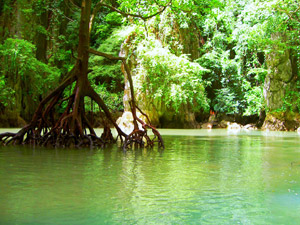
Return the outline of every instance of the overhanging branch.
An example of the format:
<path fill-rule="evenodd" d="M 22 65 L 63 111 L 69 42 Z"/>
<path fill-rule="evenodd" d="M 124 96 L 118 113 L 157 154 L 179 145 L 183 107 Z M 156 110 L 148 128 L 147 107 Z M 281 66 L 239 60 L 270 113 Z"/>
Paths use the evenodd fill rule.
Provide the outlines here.
<path fill-rule="evenodd" d="M 91 53 L 95 55 L 101 56 L 111 60 L 125 60 L 125 58 L 123 57 L 118 57 L 105 53 L 95 50 L 90 48 L 89 51 Z"/>
<path fill-rule="evenodd" d="M 172 0 L 170 0 L 168 4 L 164 6 L 163 5 L 160 11 L 159 9 L 159 11 L 148 16 L 144 16 L 137 14 L 127 13 L 120 10 L 115 7 L 112 6 L 104 3 L 102 1 L 97 4 L 97 6 L 102 5 L 100 6 L 106 7 L 112 10 L 113 11 L 117 12 L 122 15 L 125 16 L 130 16 L 135 18 L 139 18 L 143 20 L 146 20 L 151 18 L 155 16 L 160 14 L 165 11 L 165 10 L 172 2 Z"/>
<path fill-rule="evenodd" d="M 293 20 L 297 22 L 300 22 L 299 18 L 294 16 L 295 14 L 296 16 L 296 13 L 300 10 L 300 6 L 294 11 L 289 12 L 285 9 L 284 9 L 277 7 L 277 10 L 280 12 L 282 12 L 286 14 L 286 15 L 290 18 L 285 21 L 286 22 L 289 20 Z"/>

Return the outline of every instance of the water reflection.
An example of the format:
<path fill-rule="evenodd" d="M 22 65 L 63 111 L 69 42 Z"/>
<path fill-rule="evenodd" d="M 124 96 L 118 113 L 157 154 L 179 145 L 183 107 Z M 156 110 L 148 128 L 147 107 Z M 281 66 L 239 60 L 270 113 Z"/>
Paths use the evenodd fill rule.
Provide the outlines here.
<path fill-rule="evenodd" d="M 164 135 L 167 148 L 163 151 L 158 149 L 137 149 L 125 153 L 117 147 L 89 150 L 81 149 L 33 149 L 10 147 L 0 149 L 0 224 L 22 224 L 26 223 L 67 224 L 235 224 L 291 224 L 299 219 L 300 201 L 299 197 L 300 191 L 300 167 L 297 163 L 300 155 L 299 136 L 290 133 L 267 135 L 258 131 L 247 133 L 230 134 L 226 131 L 214 130 L 210 132 L 193 130 L 189 130 L 183 133 L 191 132 L 191 136 L 174 135 L 173 129 L 169 135 Z"/>

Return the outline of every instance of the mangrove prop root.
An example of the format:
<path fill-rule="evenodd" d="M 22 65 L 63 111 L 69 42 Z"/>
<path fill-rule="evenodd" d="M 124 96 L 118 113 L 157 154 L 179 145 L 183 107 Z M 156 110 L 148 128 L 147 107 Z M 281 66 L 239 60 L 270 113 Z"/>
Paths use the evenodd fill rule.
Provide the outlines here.
<path fill-rule="evenodd" d="M 104 57 L 110 60 L 120 60 L 122 63 L 121 69 L 124 74 L 129 82 L 129 86 L 130 90 L 131 98 L 130 104 L 133 117 L 134 130 L 128 135 L 124 134 L 117 125 L 113 123 L 118 132 L 117 139 L 119 136 L 123 145 L 123 149 L 125 150 L 135 144 L 135 146 L 140 147 L 148 146 L 152 147 L 154 146 L 154 142 L 158 142 L 158 146 L 161 148 L 164 148 L 163 140 L 160 134 L 155 127 L 151 125 L 148 116 L 141 111 L 137 106 L 135 102 L 134 89 L 131 73 L 126 61 L 126 57 L 121 57 L 123 56 L 116 57 L 112 55 L 105 53 L 97 51 L 98 50 L 89 49 L 90 53 Z M 103 110 L 109 119 L 109 117 L 107 114 L 108 109 L 102 106 L 104 102 L 99 97 L 94 91 L 95 90 L 90 90 L 89 95 Z M 148 120 L 149 124 L 145 123 L 137 117 L 136 112 L 137 108 Z M 147 128 L 151 129 L 154 135 L 153 139 L 150 138 L 147 133 Z M 142 124 L 142 129 L 139 128 L 138 123 Z M 125 141 L 123 141 L 122 137 L 125 137 Z"/>
<path fill-rule="evenodd" d="M 60 98 L 62 98 L 63 92 L 66 87 L 77 81 L 75 78 L 70 77 L 42 101 L 39 105 L 35 113 L 31 122 L 16 133 L 7 132 L 0 134 L 0 144 L 7 145 L 11 144 L 16 145 L 51 146 L 52 147 L 99 147 L 103 148 L 106 144 L 115 142 L 111 130 L 108 125 L 107 120 L 109 120 L 115 127 L 123 145 L 123 149 L 125 150 L 131 147 L 153 147 L 155 142 L 158 142 L 158 146 L 164 148 L 164 144 L 162 138 L 157 130 L 150 124 L 146 124 L 136 116 L 136 110 L 134 106 L 132 108 L 133 116 L 135 123 L 134 130 L 127 136 L 114 121 L 108 109 L 100 97 L 94 91 L 90 93 L 91 87 L 82 86 L 82 90 L 78 90 L 78 85 L 76 84 L 73 94 L 69 97 L 61 100 L 68 101 L 67 105 L 62 114 L 55 121 L 53 115 L 57 106 L 60 105 Z M 84 111 L 84 96 L 91 96 L 105 113 L 106 119 L 103 119 L 104 123 L 104 131 L 100 138 L 98 137 L 88 120 Z M 151 129 L 154 135 L 152 139 L 147 135 L 147 129 Z M 142 124 L 142 130 L 138 127 L 137 123 Z"/>
<path fill-rule="evenodd" d="M 86 117 L 84 109 L 84 97 L 87 96 L 91 88 L 89 84 L 86 80 L 80 80 L 78 76 L 78 70 L 75 66 L 64 81 L 53 91 L 41 101 L 36 110 L 30 123 L 15 133 L 8 132 L 0 134 L 0 144 L 7 145 L 11 144 L 16 145 L 32 145 L 58 147 L 104 147 L 106 143 L 112 142 L 113 138 L 109 127 L 105 127 L 103 135 L 100 137 L 97 136 L 94 130 Z M 54 119 L 54 114 L 57 107 L 61 107 L 61 101 L 68 101 L 64 110 L 58 118 Z M 75 87 L 72 94 L 68 97 L 63 96 L 63 93 L 66 88 L 74 83 L 76 82 Z M 101 98 L 98 95 L 98 101 L 102 102 L 101 108 L 106 110 L 106 120 L 112 120 L 110 113 Z M 117 126 L 118 134 L 124 137 L 127 136 Z"/>
<path fill-rule="evenodd" d="M 115 143 L 116 141 L 113 137 L 111 130 L 108 125 L 108 120 L 114 125 L 121 140 L 123 145 L 123 149 L 125 150 L 134 145 L 135 147 L 154 146 L 155 139 L 161 140 L 158 147 L 163 147 L 162 139 L 156 129 L 150 125 L 146 124 L 134 115 L 135 121 L 142 124 L 142 129 L 136 127 L 131 134 L 127 135 L 120 129 L 113 119 L 108 109 L 100 97 L 93 92 L 89 92 L 90 89 L 85 87 L 79 92 L 77 83 L 73 92 L 70 97 L 63 97 L 63 90 L 78 79 L 70 77 L 42 101 L 39 105 L 35 113 L 31 122 L 16 133 L 7 132 L 0 134 L 0 144 L 7 145 L 29 145 L 38 146 L 61 147 L 104 147 L 109 143 Z M 89 122 L 84 111 L 84 104 L 83 100 L 84 96 L 92 96 L 92 97 L 104 112 L 105 119 L 103 118 L 104 132 L 99 138 Z M 61 101 L 67 101 L 66 107 L 59 117 L 58 116 L 55 121 L 53 115 L 57 107 L 61 105 Z M 147 128 L 151 128 L 155 137 L 152 140 L 147 134 Z M 75 102 L 79 101 L 79 103 L 75 106 Z"/>
<path fill-rule="evenodd" d="M 133 143 L 135 148 L 152 147 L 150 148 L 154 147 L 156 141 L 158 143 L 158 147 L 160 148 L 164 148 L 164 143 L 162 138 L 159 132 L 151 125 L 143 123 L 144 122 L 138 119 L 137 121 L 142 124 L 143 130 L 139 129 L 135 129 L 126 137 L 124 142 L 123 145 L 123 150 L 126 151 L 126 149 L 133 147 Z M 152 138 L 150 138 L 147 132 L 147 128 L 153 129 L 152 130 L 154 137 Z"/>
<path fill-rule="evenodd" d="M 60 85 L 41 101 L 36 110 L 30 123 L 21 129 L 16 133 L 9 132 L 0 134 L 0 144 L 6 145 L 10 144 L 19 145 L 32 145 L 58 147 L 99 147 L 103 148 L 106 144 L 116 142 L 113 137 L 111 130 L 108 125 L 108 121 L 114 126 L 121 141 L 125 150 L 134 145 L 134 147 L 153 147 L 156 141 L 159 147 L 164 148 L 164 143 L 162 137 L 155 127 L 151 125 L 149 119 L 135 104 L 134 95 L 133 84 L 130 72 L 125 59 L 126 58 L 113 58 L 113 60 L 122 60 L 125 69 L 130 82 L 131 97 L 131 109 L 133 117 L 134 126 L 134 130 L 128 135 L 123 132 L 113 119 L 111 114 L 108 108 L 102 99 L 91 86 L 87 78 L 87 73 L 83 73 L 83 63 L 79 58 L 75 65 Z M 89 97 L 98 104 L 99 108 L 104 112 L 103 117 L 104 132 L 99 138 L 85 115 L 84 102 L 84 97 Z M 54 115 L 58 107 L 62 107 L 62 102 L 67 102 L 66 106 L 60 116 L 56 120 Z M 146 116 L 149 123 L 148 125 L 136 116 L 136 109 Z M 73 86 L 73 92 L 68 96 L 64 96 L 64 90 L 69 86 Z M 147 133 L 147 129 L 151 129 L 154 136 L 151 140 Z M 142 129 L 139 128 L 138 123 L 141 125 Z M 110 56 L 105 53 L 104 57 Z"/>
<path fill-rule="evenodd" d="M 144 147 L 145 145 L 149 147 L 153 147 L 154 146 L 154 142 L 156 142 L 156 137 L 157 139 L 159 149 L 160 148 L 164 148 L 164 143 L 162 138 L 160 134 L 156 128 L 150 124 L 150 122 L 149 117 L 144 113 L 142 111 L 137 105 L 135 101 L 134 89 L 133 82 L 130 70 L 128 65 L 127 64 L 125 59 L 123 59 L 122 62 L 122 66 L 123 70 L 127 76 L 127 78 L 129 82 L 130 91 L 131 95 L 131 101 L 129 101 L 132 114 L 133 118 L 134 129 L 132 133 L 131 133 L 127 136 L 123 145 L 123 149 L 126 150 L 126 148 L 131 147 L 134 142 L 135 146 Z M 137 116 L 137 108 L 141 113 L 141 114 L 145 116 L 149 123 L 149 124 L 147 124 L 139 118 Z M 153 139 L 150 138 L 147 133 L 147 128 L 151 129 L 154 135 Z M 139 129 L 138 122 L 142 125 L 143 130 Z"/>
<path fill-rule="evenodd" d="M 155 142 L 158 142 L 158 147 L 160 148 L 164 148 L 164 143 L 162 138 L 160 134 L 156 128 L 152 125 L 151 126 L 150 121 L 147 115 L 141 111 L 138 107 L 131 102 L 131 104 L 130 102 L 134 123 L 134 129 L 126 138 L 123 144 L 123 149 L 124 151 L 134 145 L 134 147 L 139 147 L 141 148 L 146 146 L 147 147 L 154 147 Z M 149 124 L 147 124 L 139 118 L 137 117 L 136 113 L 136 109 L 137 109 L 146 117 L 149 122 Z M 148 129 L 151 129 L 154 136 L 152 139 L 148 136 L 148 132 L 147 134 Z M 142 124 L 142 129 L 139 128 L 138 123 Z"/>

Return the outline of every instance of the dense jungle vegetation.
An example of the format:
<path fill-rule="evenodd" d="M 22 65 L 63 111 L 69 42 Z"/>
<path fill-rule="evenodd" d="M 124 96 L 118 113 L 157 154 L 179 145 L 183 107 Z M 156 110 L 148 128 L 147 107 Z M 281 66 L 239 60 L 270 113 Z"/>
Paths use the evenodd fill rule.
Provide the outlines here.
<path fill-rule="evenodd" d="M 299 69 L 300 43 L 300 5 L 298 1 L 290 0 L 155 0 L 148 1 L 138 0 L 92 0 L 92 12 L 98 10 L 98 14 L 92 13 L 90 37 L 90 48 L 118 57 L 125 56 L 133 81 L 137 105 L 148 114 L 153 124 L 162 127 L 199 127 L 208 120 L 211 114 L 217 114 L 217 121 L 226 120 L 242 123 L 255 123 L 260 126 L 267 121 L 273 124 L 273 129 L 286 130 L 296 129 L 299 125 L 300 97 Z M 41 100 L 64 80 L 75 64 L 78 56 L 79 30 L 81 14 L 81 0 L 0 0 L 0 118 L 1 126 L 21 126 L 30 121 Z M 91 54 L 89 58 L 88 78 L 93 88 L 103 100 L 116 119 L 124 111 L 130 111 L 129 96 L 129 84 L 122 62 Z M 89 97 L 84 104 L 87 115 L 95 126 L 104 125 L 98 118 L 102 111 Z M 56 114 L 63 114 L 68 101 L 62 101 L 56 108 Z M 65 89 L 62 95 L 66 97 L 72 93 L 75 84 Z"/>

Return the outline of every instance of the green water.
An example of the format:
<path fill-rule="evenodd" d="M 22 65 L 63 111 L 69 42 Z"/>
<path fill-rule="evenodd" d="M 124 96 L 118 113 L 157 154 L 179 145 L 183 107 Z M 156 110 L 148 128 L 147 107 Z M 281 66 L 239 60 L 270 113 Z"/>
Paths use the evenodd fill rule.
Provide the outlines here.
<path fill-rule="evenodd" d="M 300 137 L 297 133 L 267 132 L 248 132 L 230 133 L 225 130 L 214 130 L 210 132 L 206 130 L 162 130 L 166 147 L 165 151 L 144 149 L 128 151 L 125 155 L 118 147 L 103 149 L 48 149 L 17 147 L 0 147 L 0 224 L 300 224 Z"/>

